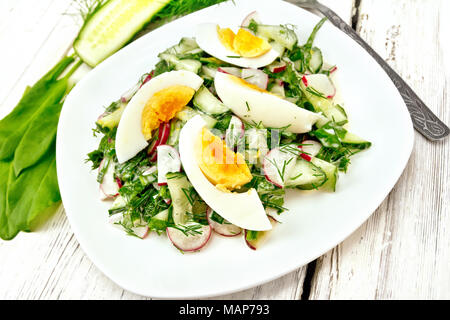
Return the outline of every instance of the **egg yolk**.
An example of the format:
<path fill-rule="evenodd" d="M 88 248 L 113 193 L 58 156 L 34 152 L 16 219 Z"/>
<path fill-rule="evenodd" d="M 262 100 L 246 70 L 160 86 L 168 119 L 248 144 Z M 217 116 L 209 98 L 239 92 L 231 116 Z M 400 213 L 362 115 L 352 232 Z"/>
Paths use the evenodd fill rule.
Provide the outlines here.
<path fill-rule="evenodd" d="M 233 42 L 234 44 L 235 35 L 233 31 L 229 28 L 221 28 L 218 26 L 217 25 L 217 30 L 219 37 L 219 39 L 224 46 L 228 49 L 232 51 L 234 51 Z"/>
<path fill-rule="evenodd" d="M 174 117 L 176 113 L 189 103 L 195 93 L 194 89 L 190 87 L 181 85 L 175 85 L 166 88 L 155 93 L 147 102 L 142 112 L 141 125 L 142 132 L 146 140 L 150 139 L 152 135 L 152 131 L 159 127 L 160 123 L 167 122 Z"/>
<path fill-rule="evenodd" d="M 240 153 L 236 153 L 229 149 L 223 141 L 219 137 L 215 136 L 207 129 L 203 128 L 200 138 L 201 153 L 199 157 L 199 167 L 211 183 L 223 191 L 228 191 L 239 188 L 252 180 L 252 176 L 243 156 Z"/>
<path fill-rule="evenodd" d="M 248 58 L 258 57 L 266 53 L 271 49 L 271 45 L 265 40 L 254 35 L 250 32 L 244 29 L 239 29 L 236 35 L 230 28 L 221 28 L 217 25 L 217 30 L 220 42 L 228 49 L 239 54 L 240 56 Z"/>

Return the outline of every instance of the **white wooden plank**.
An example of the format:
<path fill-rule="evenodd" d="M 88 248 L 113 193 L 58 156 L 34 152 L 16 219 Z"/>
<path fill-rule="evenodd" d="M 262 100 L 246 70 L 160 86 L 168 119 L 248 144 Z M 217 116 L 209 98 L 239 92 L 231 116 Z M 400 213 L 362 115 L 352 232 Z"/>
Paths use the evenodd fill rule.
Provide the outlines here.
<path fill-rule="evenodd" d="M 431 143 L 416 133 L 415 147 L 407 168 L 393 190 L 371 218 L 348 239 L 319 259 L 310 299 L 446 299 L 450 298 L 449 250 L 450 200 L 449 139 L 436 143 Z M 445 1 L 387 1 L 361 0 L 358 30 L 364 39 L 397 70 L 434 112 L 446 123 L 450 123 L 449 96 L 448 86 L 450 74 L 442 65 L 450 63 L 450 48 L 442 43 L 448 40 L 449 28 L 447 11 L 443 10 Z M 397 143 L 394 137 L 385 143 Z"/>

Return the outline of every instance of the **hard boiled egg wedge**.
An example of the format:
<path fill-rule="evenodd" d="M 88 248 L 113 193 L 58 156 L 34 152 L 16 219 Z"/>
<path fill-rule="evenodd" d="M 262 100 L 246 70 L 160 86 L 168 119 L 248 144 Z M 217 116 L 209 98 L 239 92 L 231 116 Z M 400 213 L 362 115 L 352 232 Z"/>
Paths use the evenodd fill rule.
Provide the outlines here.
<path fill-rule="evenodd" d="M 270 64 L 279 56 L 279 52 L 273 48 L 264 40 L 253 35 L 244 29 L 240 29 L 236 34 L 231 30 L 227 28 L 221 29 L 217 24 L 211 23 L 197 24 L 195 35 L 196 40 L 199 47 L 211 55 L 221 60 L 241 67 L 250 68 L 259 68 Z M 242 41 L 236 41 L 236 46 L 232 47 L 236 36 Z M 262 53 L 261 56 L 257 54 Z"/>
<path fill-rule="evenodd" d="M 272 229 L 272 227 L 257 193 L 255 189 L 251 189 L 246 192 L 241 193 L 231 192 L 222 187 L 219 187 L 210 182 L 215 180 L 214 170 L 208 170 L 208 179 L 200 167 L 206 163 L 201 163 L 204 150 L 204 132 L 206 124 L 201 116 L 195 116 L 187 122 L 182 129 L 180 134 L 179 147 L 181 162 L 189 180 L 202 199 L 216 212 L 231 223 L 245 229 L 260 231 Z M 240 167 L 237 171 L 236 178 L 242 181 L 245 180 L 246 170 Z M 230 177 L 226 180 L 230 181 Z"/>
<path fill-rule="evenodd" d="M 303 109 L 292 103 L 249 83 L 244 80 L 233 75 L 217 72 L 215 76 L 214 83 L 216 91 L 223 103 L 233 111 L 237 116 L 248 122 L 261 123 L 266 127 L 277 128 L 287 127 L 287 130 L 294 133 L 303 133 L 311 131 L 312 127 L 322 116 L 319 114 Z"/>
<path fill-rule="evenodd" d="M 151 137 L 152 130 L 158 128 L 160 123 L 167 122 L 190 101 L 195 93 L 203 83 L 203 79 L 196 74 L 192 72 L 182 70 L 167 72 L 157 76 L 146 83 L 137 91 L 125 109 L 119 123 L 116 135 L 116 155 L 120 164 L 132 158 L 142 150 L 148 146 L 148 141 Z"/>

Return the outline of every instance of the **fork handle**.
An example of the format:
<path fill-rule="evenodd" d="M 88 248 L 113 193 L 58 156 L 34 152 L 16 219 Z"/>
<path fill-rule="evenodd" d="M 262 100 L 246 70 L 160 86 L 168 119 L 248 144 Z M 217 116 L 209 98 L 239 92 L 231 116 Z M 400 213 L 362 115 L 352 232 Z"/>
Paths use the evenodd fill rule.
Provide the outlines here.
<path fill-rule="evenodd" d="M 365 41 L 344 21 L 333 11 L 327 7 L 317 2 L 315 8 L 328 18 L 331 23 L 348 35 L 366 50 L 379 64 L 389 76 L 397 88 L 405 103 L 409 111 L 415 129 L 428 139 L 432 141 L 440 140 L 449 134 L 449 128 L 434 114 L 408 85 Z"/>

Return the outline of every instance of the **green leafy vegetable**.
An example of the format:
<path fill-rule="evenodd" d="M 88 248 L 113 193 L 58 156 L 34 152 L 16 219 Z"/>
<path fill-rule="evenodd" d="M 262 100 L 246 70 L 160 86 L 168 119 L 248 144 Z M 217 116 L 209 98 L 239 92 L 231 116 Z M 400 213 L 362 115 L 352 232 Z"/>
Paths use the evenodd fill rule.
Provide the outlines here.
<path fill-rule="evenodd" d="M 15 177 L 12 160 L 10 162 L 0 161 L 0 176 L 3 182 L 0 186 L 0 237 L 5 240 L 9 240 L 15 237 L 19 231 L 32 231 L 42 223 L 52 212 L 61 199 L 60 197 L 56 173 L 55 155 L 53 150 L 55 146 L 53 145 L 41 161 L 32 167 L 25 170 L 21 173 L 19 177 Z"/>

